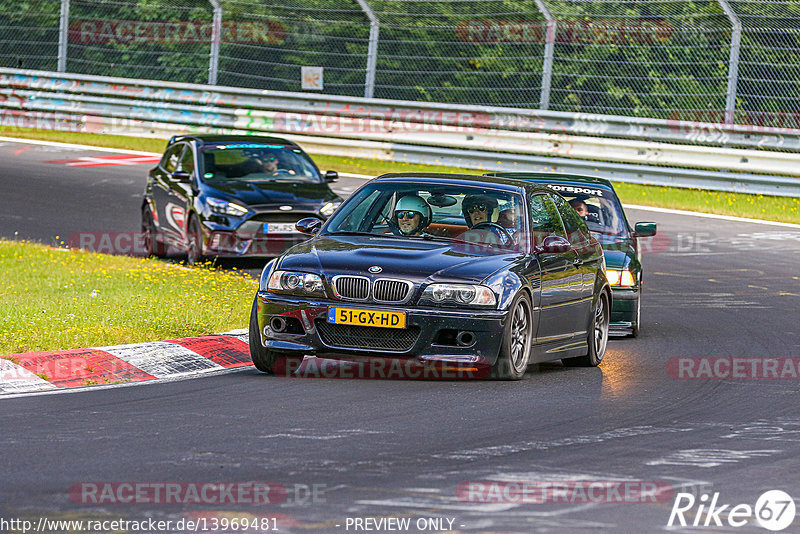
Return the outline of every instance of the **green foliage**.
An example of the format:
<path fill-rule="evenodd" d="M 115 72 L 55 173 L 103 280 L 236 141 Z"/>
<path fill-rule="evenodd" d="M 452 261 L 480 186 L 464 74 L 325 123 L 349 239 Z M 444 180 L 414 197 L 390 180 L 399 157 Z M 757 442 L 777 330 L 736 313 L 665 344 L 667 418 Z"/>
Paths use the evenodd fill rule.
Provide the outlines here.
<path fill-rule="evenodd" d="M 717 1 L 661 0 L 590 2 L 575 0 L 545 0 L 557 23 L 549 110 L 693 119 L 710 110 L 722 116 L 725 107 L 732 26 Z M 375 94 L 378 98 L 539 108 L 544 76 L 546 21 L 530 0 L 441 1 L 369 0 L 380 22 Z M 355 0 L 289 0 L 266 3 L 249 0 L 221 0 L 225 26 L 220 47 L 218 84 L 229 86 L 291 91 L 301 91 L 300 66 L 324 67 L 324 94 L 363 96 L 370 31 L 368 19 Z M 67 70 L 73 72 L 204 84 L 208 79 L 211 46 L 208 39 L 194 40 L 183 32 L 191 22 L 211 25 L 212 11 L 208 0 L 72 0 Z M 800 86 L 800 5 L 782 0 L 766 3 L 730 0 L 744 27 L 738 85 L 737 122 L 794 127 Z M 60 1 L 27 1 L 0 4 L 0 66 L 55 70 Z M 113 37 L 120 21 L 141 21 L 157 25 L 162 35 L 136 41 Z M 96 23 L 95 39 L 80 40 L 79 23 Z M 260 31 L 247 33 L 247 25 L 259 25 Z"/>

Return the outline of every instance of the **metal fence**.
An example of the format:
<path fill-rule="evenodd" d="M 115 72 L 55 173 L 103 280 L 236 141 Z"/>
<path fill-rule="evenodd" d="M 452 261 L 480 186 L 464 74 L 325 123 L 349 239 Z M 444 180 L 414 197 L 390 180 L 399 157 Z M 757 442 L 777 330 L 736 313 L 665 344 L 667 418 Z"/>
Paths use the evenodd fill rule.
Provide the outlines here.
<path fill-rule="evenodd" d="M 503 106 L 557 111 L 650 117 L 694 122 L 731 123 L 797 129 L 800 123 L 800 3 L 792 0 L 721 0 L 703 1 L 637 0 L 199 0 L 0 0 L 0 66 L 5 67 L 299 92 L 308 89 L 332 95 L 369 96 L 386 99 Z"/>

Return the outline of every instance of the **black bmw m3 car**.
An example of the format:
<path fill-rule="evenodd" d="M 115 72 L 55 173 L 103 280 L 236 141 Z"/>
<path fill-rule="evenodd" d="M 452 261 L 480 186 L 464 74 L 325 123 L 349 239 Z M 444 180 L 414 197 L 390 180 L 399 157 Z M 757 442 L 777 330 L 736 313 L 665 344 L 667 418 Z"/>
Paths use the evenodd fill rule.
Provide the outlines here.
<path fill-rule="evenodd" d="M 334 170 L 322 174 L 308 155 L 293 142 L 273 137 L 216 135 L 187 135 L 172 137 L 159 164 L 149 172 L 141 208 L 144 243 L 148 255 L 186 254 L 188 263 L 193 263 L 207 256 L 274 256 L 308 238 L 296 230 L 295 222 L 311 215 L 326 220 L 343 201 L 327 185 L 339 177 Z"/>
<path fill-rule="evenodd" d="M 520 380 L 530 363 L 561 359 L 568 365 L 595 366 L 601 362 L 606 351 L 612 296 L 606 276 L 602 248 L 591 235 L 585 223 L 561 196 L 541 186 L 512 179 L 444 174 L 412 173 L 383 175 L 362 186 L 325 222 L 315 216 L 298 221 L 297 228 L 313 238 L 292 248 L 265 266 L 251 311 L 249 348 L 256 368 L 269 374 L 284 357 L 310 355 L 346 360 L 367 356 L 471 367 L 484 366 L 492 378 Z"/>

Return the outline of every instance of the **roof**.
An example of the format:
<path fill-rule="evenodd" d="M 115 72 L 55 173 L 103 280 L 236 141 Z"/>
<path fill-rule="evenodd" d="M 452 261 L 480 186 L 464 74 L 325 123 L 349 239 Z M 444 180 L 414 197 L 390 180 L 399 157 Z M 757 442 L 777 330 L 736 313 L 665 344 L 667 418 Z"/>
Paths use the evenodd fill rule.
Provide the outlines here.
<path fill-rule="evenodd" d="M 177 135 L 172 137 L 169 142 L 172 143 L 179 140 L 195 140 L 201 144 L 222 143 L 227 143 L 231 142 L 240 143 L 253 143 L 278 144 L 292 146 L 298 146 L 293 142 L 282 138 L 267 136 L 237 135 L 205 134 L 187 134 L 185 135 Z"/>
<path fill-rule="evenodd" d="M 416 172 L 410 172 L 406 173 L 390 173 L 379 176 L 374 180 L 383 182 L 390 181 L 406 182 L 411 181 L 420 182 L 430 184 L 456 184 L 474 186 L 484 184 L 508 190 L 518 190 L 523 187 L 532 187 L 538 190 L 546 191 L 547 189 L 534 183 L 521 184 L 520 180 L 497 176 L 442 173 Z"/>
<path fill-rule="evenodd" d="M 563 173 L 529 172 L 495 172 L 486 174 L 489 176 L 509 178 L 519 180 L 541 182 L 555 182 L 569 184 L 589 184 L 607 188 L 613 190 L 613 186 L 609 180 L 600 177 Z"/>

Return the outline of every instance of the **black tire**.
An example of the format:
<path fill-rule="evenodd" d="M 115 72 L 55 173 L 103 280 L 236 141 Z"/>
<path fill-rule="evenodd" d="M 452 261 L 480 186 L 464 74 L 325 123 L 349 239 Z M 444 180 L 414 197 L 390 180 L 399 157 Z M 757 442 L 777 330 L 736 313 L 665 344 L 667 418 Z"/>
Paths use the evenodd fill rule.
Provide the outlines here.
<path fill-rule="evenodd" d="M 606 351 L 609 335 L 610 312 L 607 294 L 601 293 L 594 305 L 592 314 L 589 325 L 587 336 L 588 351 L 586 355 L 562 360 L 565 366 L 574 367 L 597 367 L 602 361 Z"/>
<path fill-rule="evenodd" d="M 530 299 L 525 291 L 520 291 L 515 297 L 509 309 L 498 358 L 490 372 L 490 378 L 498 380 L 520 380 L 524 375 L 530 361 L 531 347 L 533 339 L 533 313 Z"/>
<path fill-rule="evenodd" d="M 261 345 L 261 339 L 257 314 L 257 297 L 255 297 L 251 311 L 249 325 L 249 346 L 251 358 L 255 367 L 260 371 L 269 374 L 273 374 L 273 366 L 277 359 L 281 357 L 280 353 L 267 349 Z"/>
<path fill-rule="evenodd" d="M 154 220 L 152 214 L 147 206 L 142 207 L 141 222 L 141 228 L 144 250 L 147 257 L 164 257 L 163 247 L 159 242 Z"/>
<path fill-rule="evenodd" d="M 187 256 L 186 260 L 187 264 L 192 265 L 202 262 L 204 258 L 202 244 L 203 241 L 202 234 L 199 223 L 196 217 L 191 217 L 189 223 L 187 233 Z"/>

